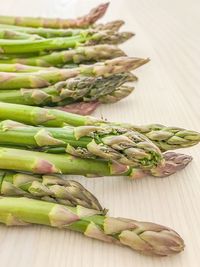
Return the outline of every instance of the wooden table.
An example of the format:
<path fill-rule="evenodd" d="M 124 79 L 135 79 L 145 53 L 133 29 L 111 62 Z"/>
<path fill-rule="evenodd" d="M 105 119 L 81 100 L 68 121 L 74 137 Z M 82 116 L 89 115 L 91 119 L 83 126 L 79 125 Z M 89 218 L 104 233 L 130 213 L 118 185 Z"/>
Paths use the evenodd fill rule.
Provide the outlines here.
<path fill-rule="evenodd" d="M 200 239 L 199 235 L 200 215 L 200 146 L 183 150 L 194 157 L 193 161 L 184 171 L 165 179 L 156 179 L 150 178 L 134 181 L 123 178 L 112 178 L 88 179 L 79 177 L 75 178 L 80 181 L 97 196 L 103 205 L 110 209 L 111 216 L 120 216 L 155 222 L 169 226 L 178 231 L 184 238 L 186 245 L 185 251 L 179 255 L 171 257 L 159 258 L 145 257 L 125 248 L 88 239 L 77 233 L 37 226 L 9 228 L 0 225 L 0 266 L 5 267 L 40 267 L 44 266 L 53 267 L 115 267 L 147 267 L 195 267 L 199 266 L 200 256 Z M 118 104 L 103 106 L 96 111 L 96 116 L 102 116 L 109 119 L 139 124 L 150 123 L 159 123 L 178 126 L 196 130 L 200 130 L 200 78 L 199 70 L 200 42 L 200 22 L 200 0 L 170 0 L 166 1 L 156 0 L 117 0 L 112 2 L 109 10 L 102 21 L 107 21 L 122 18 L 127 22 L 124 29 L 133 31 L 137 34 L 132 40 L 123 45 L 123 49 L 131 56 L 151 57 L 151 63 L 136 71 L 140 79 L 132 96 Z M 32 1 L 22 0 L 1 0 L 1 14 L 72 17 L 86 13 L 90 8 L 100 3 L 102 0 L 89 0 L 85 1 L 77 0 L 36 0 Z"/>

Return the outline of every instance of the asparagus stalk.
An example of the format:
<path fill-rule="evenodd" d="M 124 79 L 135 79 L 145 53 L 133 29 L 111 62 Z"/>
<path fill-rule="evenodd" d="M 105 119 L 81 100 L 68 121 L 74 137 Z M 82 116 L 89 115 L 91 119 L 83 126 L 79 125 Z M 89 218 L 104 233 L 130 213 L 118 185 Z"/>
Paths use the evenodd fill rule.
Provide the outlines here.
<path fill-rule="evenodd" d="M 82 43 L 86 45 L 103 44 L 118 44 L 122 43 L 131 38 L 135 34 L 128 32 L 123 32 L 101 31 L 97 32 L 89 30 L 83 32 L 78 35 L 70 37 L 62 37 L 45 39 L 37 40 L 28 39 L 22 40 L 6 40 L 4 39 L 0 40 L 0 54 L 14 54 L 42 52 L 55 50 L 59 50 L 71 48 L 75 48 Z"/>
<path fill-rule="evenodd" d="M 37 88 L 46 87 L 52 84 L 54 84 L 60 81 L 63 81 L 72 77 L 75 77 L 81 74 L 86 75 L 98 77 L 99 76 L 107 76 L 123 72 L 127 72 L 141 66 L 149 61 L 149 59 L 145 59 L 126 57 L 120 57 L 114 59 L 108 60 L 90 65 L 81 65 L 80 67 L 71 69 L 58 69 L 45 71 L 41 71 L 33 73 L 10 73 L 0 72 L 0 89 L 9 89 L 32 88 Z"/>
<path fill-rule="evenodd" d="M 6 24 L 0 24 L 0 28 L 3 30 L 8 30 L 16 33 L 15 35 L 22 33 L 26 34 L 23 38 L 23 34 L 19 39 L 27 39 L 27 36 L 32 36 L 34 35 L 46 38 L 63 37 L 68 37 L 78 35 L 85 31 L 85 29 L 58 29 L 37 27 L 37 28 L 32 27 L 28 27 L 18 26 Z M 124 21 L 120 20 L 115 20 L 117 21 L 112 21 L 105 24 L 101 24 L 91 25 L 91 28 L 97 31 L 111 31 L 115 32 L 119 30 L 120 28 L 124 23 Z"/>
<path fill-rule="evenodd" d="M 53 28 L 84 28 L 89 26 L 96 22 L 99 19 L 104 15 L 108 7 L 109 3 L 104 3 L 106 4 L 102 4 L 95 8 L 90 11 L 87 15 L 74 19 L 62 19 L 54 18 L 56 19 L 50 18 L 44 18 L 24 17 L 0 16 L 0 23 L 2 24 L 6 24 L 24 26 L 36 27 Z"/>
<path fill-rule="evenodd" d="M 101 211 L 90 209 L 80 206 L 72 207 L 59 204 L 26 198 L 2 197 L 0 200 L 0 222 L 9 226 L 16 225 L 29 225 L 30 223 L 39 224 L 68 229 L 82 233 L 86 236 L 104 241 L 106 242 L 119 244 L 127 246 L 141 253 L 152 255 L 164 256 L 171 255 L 181 252 L 184 248 L 184 242 L 178 234 L 170 228 L 152 223 L 135 221 L 135 220 L 120 218 L 115 218 L 102 215 Z"/>
<path fill-rule="evenodd" d="M 10 103 L 22 104 L 29 105 L 38 105 L 40 106 L 49 105 L 53 106 L 58 105 L 64 105 L 72 103 L 78 100 L 90 102 L 99 99 L 100 102 L 105 103 L 109 102 L 108 96 L 112 102 L 115 100 L 119 100 L 126 96 L 133 91 L 131 88 L 127 90 L 123 88 L 119 89 L 116 89 L 126 82 L 133 81 L 137 78 L 133 74 L 129 73 L 120 73 L 105 77 L 90 77 L 78 76 L 56 84 L 52 86 L 42 89 L 37 88 L 35 89 L 6 90 L 1 90 L 0 101 Z M 112 92 L 117 90 L 116 95 Z"/>
<path fill-rule="evenodd" d="M 21 196 L 38 199 L 45 201 L 52 202 L 75 207 L 75 206 L 80 205 L 87 208 L 103 211 L 102 207 L 94 195 L 93 195 L 85 188 L 79 183 L 75 181 L 71 180 L 64 180 L 58 176 L 46 175 L 36 175 L 24 173 L 19 173 L 11 171 L 6 171 L 0 170 L 0 194 L 4 196 Z"/>
<path fill-rule="evenodd" d="M 44 39 L 38 35 L 35 34 L 33 35 L 21 32 L 15 31 L 14 30 L 5 28 L 6 29 L 2 29 L 1 25 L 0 28 L 0 39 L 10 39 L 14 40 L 29 39 L 35 40 Z"/>
<path fill-rule="evenodd" d="M 18 26 L 12 25 L 0 24 L 0 28 L 3 30 L 7 30 L 12 31 L 19 34 L 22 33 L 22 34 L 26 34 L 30 36 L 35 35 L 46 38 L 65 37 L 69 37 L 81 34 L 82 33 L 86 30 L 84 29 L 58 29 L 46 28 L 38 27 L 36 28 L 32 27 L 28 27 Z M 107 30 L 118 31 L 114 29 L 118 28 L 117 27 L 117 24 L 113 25 L 112 23 L 109 27 L 109 24 L 107 27 L 106 25 L 99 28 L 100 27 L 95 28 L 95 30 Z M 23 39 L 23 38 L 19 38 L 19 39 Z M 24 39 L 28 39 L 26 38 L 24 38 Z"/>
<path fill-rule="evenodd" d="M 48 153 L 25 150 L 16 149 L 12 148 L 0 147 L 0 169 L 11 170 L 15 170 L 24 172 L 30 172 L 40 174 L 72 174 L 90 176 L 110 176 L 114 175 L 127 176 L 131 176 L 132 169 L 130 167 L 114 162 L 111 163 L 106 161 L 94 159 L 89 159 L 77 158 L 71 155 L 65 154 L 52 154 Z"/>
<path fill-rule="evenodd" d="M 174 149 L 189 147 L 198 144 L 200 141 L 200 134 L 197 132 L 180 128 L 174 127 L 168 127 L 155 124 L 151 124 L 151 128 L 149 125 L 140 126 L 124 124 L 114 123 L 109 122 L 89 116 L 83 116 L 65 112 L 59 110 L 51 109 L 46 109 L 37 107 L 33 107 L 22 105 L 18 105 L 0 102 L 0 120 L 4 120 L 6 119 L 13 120 L 27 124 L 34 125 L 42 125 L 50 127 L 62 127 L 66 125 L 79 126 L 93 125 L 94 126 L 101 126 L 105 125 L 109 126 L 119 126 L 123 128 L 127 131 L 132 130 L 138 131 L 146 136 L 152 141 L 163 151 Z M 153 135 L 147 133 L 152 133 L 153 128 Z M 162 139 L 162 142 L 158 141 Z"/>
<path fill-rule="evenodd" d="M 118 57 L 125 56 L 125 53 L 121 50 L 115 46 L 104 44 L 106 45 L 99 45 L 84 47 L 78 47 L 72 50 L 62 51 L 58 52 L 54 52 L 50 54 L 31 57 L 25 58 L 16 58 L 0 59 L 0 63 L 18 63 L 35 66 L 44 66 L 42 67 L 56 66 L 63 65 L 69 63 L 73 63 L 78 64 L 83 62 L 96 61 L 110 59 Z"/>
<path fill-rule="evenodd" d="M 158 148 L 144 136 L 136 132 L 130 131 L 123 135 L 123 129 L 117 128 L 85 126 L 75 127 L 53 128 L 49 128 L 29 126 L 13 121 L 8 120 L 0 122 L 0 144 L 7 145 L 22 146 L 35 148 L 36 147 L 64 147 L 67 153 L 84 158 L 93 158 L 98 157 L 102 159 L 113 160 L 122 164 L 137 167 L 149 169 L 160 164 L 162 160 L 162 156 Z"/>
<path fill-rule="evenodd" d="M 0 72 L 13 72 L 17 73 L 32 72 L 43 71 L 54 70 L 54 68 L 48 68 L 37 66 L 30 66 L 17 63 L 13 64 L 9 64 L 3 63 L 4 64 L 0 64 Z"/>

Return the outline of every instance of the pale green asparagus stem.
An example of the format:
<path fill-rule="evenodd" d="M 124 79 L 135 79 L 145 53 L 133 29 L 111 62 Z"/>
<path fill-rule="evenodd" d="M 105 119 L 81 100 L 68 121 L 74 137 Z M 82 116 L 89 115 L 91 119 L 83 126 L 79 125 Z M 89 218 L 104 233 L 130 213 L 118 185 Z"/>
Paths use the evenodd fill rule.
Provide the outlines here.
<path fill-rule="evenodd" d="M 19 34 L 25 34 L 24 38 L 17 38 L 20 39 L 27 39 L 25 36 L 29 35 L 33 36 L 34 35 L 46 38 L 65 37 L 69 37 L 78 35 L 84 32 L 86 30 L 84 29 L 58 29 L 37 27 L 37 28 L 32 27 L 28 27 L 18 26 L 6 24 L 0 24 L 0 29 L 12 31 Z M 108 30 L 117 31 L 115 25 L 112 24 L 109 28 L 109 25 L 108 28 L 105 24 L 105 27 L 97 28 L 96 27 L 93 29 L 98 30 Z M 113 25 L 113 27 L 111 27 L 112 25 Z"/>
<path fill-rule="evenodd" d="M 77 68 L 69 69 L 58 69 L 45 71 L 41 71 L 30 73 L 12 73 L 0 72 L 0 89 L 10 89 L 31 88 L 39 88 L 46 87 L 52 84 L 80 75 L 93 76 L 97 77 L 101 76 L 105 77 L 114 74 L 130 71 L 141 66 L 149 61 L 149 59 L 145 59 L 125 57 L 121 57 L 109 60 L 91 65 L 81 65 Z"/>
<path fill-rule="evenodd" d="M 125 245 L 141 253 L 152 255 L 164 256 L 171 255 L 181 252 L 184 248 L 184 242 L 178 234 L 170 228 L 152 223 L 135 221 L 135 220 L 120 218 L 114 218 L 102 215 L 100 211 L 90 209 L 80 206 L 72 207 L 33 199 L 23 198 L 2 197 L 0 200 L 0 222 L 1 222 L 9 226 L 16 225 L 29 225 L 30 223 L 46 225 L 54 227 L 65 228 L 83 233 L 86 236 L 110 243 Z"/>
<path fill-rule="evenodd" d="M 19 38 L 15 38 L 18 39 L 27 39 L 27 37 L 31 35 L 32 36 L 34 35 L 46 38 L 63 37 L 68 37 L 78 35 L 84 31 L 84 29 L 58 29 L 46 28 L 38 27 L 36 28 L 32 27 L 28 27 L 18 26 L 6 24 L 0 24 L 0 28 L 4 31 L 11 31 L 17 33 L 13 35 L 16 37 L 19 36 Z M 121 20 L 117 20 L 115 21 L 109 22 L 105 24 L 101 24 L 91 25 L 91 28 L 96 30 L 97 31 L 118 31 L 120 28 L 124 23 L 125 22 Z M 20 38 L 20 36 L 21 32 L 22 34 Z M 13 38 L 14 37 L 10 38 L 13 39 Z"/>
<path fill-rule="evenodd" d="M 11 29 L 7 28 L 6 27 L 2 29 L 1 25 L 0 28 L 0 39 L 10 39 L 14 40 L 29 39 L 35 40 L 44 39 L 40 36 L 35 34 L 29 34 L 21 32 L 15 31 Z"/>
<path fill-rule="evenodd" d="M 23 105 L 19 105 L 4 103 L 0 102 L 0 119 L 3 120 L 8 119 L 18 121 L 26 124 L 37 125 L 42 125 L 52 127 L 62 127 L 66 125 L 79 126 L 93 125 L 97 126 L 101 126 L 105 125 L 109 126 L 119 126 L 125 129 L 125 131 L 134 130 L 144 134 L 158 146 L 162 150 L 169 150 L 175 148 L 183 148 L 192 146 L 198 144 L 200 141 L 200 134 L 194 131 L 183 129 L 175 127 L 168 127 L 154 124 L 154 128 L 152 123 L 150 128 L 150 125 L 139 126 L 127 124 L 119 123 L 113 123 L 109 122 L 89 116 L 83 116 L 60 111 L 58 110 L 50 109 L 50 110 L 42 108 L 37 107 L 31 107 Z M 162 138 L 162 142 L 160 141 Z"/>
<path fill-rule="evenodd" d="M 92 30 L 88 30 L 83 32 L 78 35 L 70 37 L 65 37 L 53 38 L 37 40 L 28 39 L 22 40 L 12 40 L 0 39 L 0 54 L 14 54 L 42 52 L 48 51 L 59 50 L 74 48 L 82 44 L 86 45 L 107 44 L 118 44 L 122 43 L 131 38 L 134 34 L 130 32 L 122 32 L 102 31 L 96 32 Z"/>
<path fill-rule="evenodd" d="M 74 19 L 62 19 L 54 18 L 56 19 L 50 18 L 44 18 L 24 17 L 0 16 L 0 23 L 2 24 L 6 24 L 24 26 L 36 27 L 53 28 L 78 28 L 87 27 L 93 24 L 94 23 L 104 15 L 107 9 L 109 4 L 105 3 L 106 4 L 102 4 L 95 8 L 90 11 L 87 15 Z"/>
<path fill-rule="evenodd" d="M 16 63 L 14 64 L 9 64 L 5 63 L 5 64 L 0 63 L 0 72 L 7 72 L 24 73 L 29 72 L 27 73 L 31 72 L 30 73 L 34 72 L 41 71 L 56 70 L 56 68 L 48 68 L 37 66 L 30 66 Z"/>
<path fill-rule="evenodd" d="M 31 198 L 39 199 L 45 201 L 57 203 L 72 206 L 80 205 L 89 208 L 98 210 L 103 211 L 102 207 L 96 198 L 85 188 L 79 183 L 75 181 L 71 180 L 65 180 L 57 176 L 49 175 L 45 175 L 41 176 L 37 175 L 0 170 L 0 194 L 4 196 L 23 196 Z"/>
<path fill-rule="evenodd" d="M 75 157 L 71 155 L 65 154 L 53 154 L 41 152 L 37 152 L 28 150 L 22 150 L 10 148 L 0 147 L 0 169 L 22 171 L 35 173 L 42 174 L 73 174 L 89 176 L 110 176 L 114 175 L 125 176 L 131 176 L 132 170 L 130 167 L 114 162 L 111 163 L 106 161 L 93 159 L 84 159 Z"/>
<path fill-rule="evenodd" d="M 18 63 L 35 66 L 44 66 L 42 67 L 55 66 L 69 64 L 73 63 L 78 64 L 85 62 L 93 61 L 97 61 L 115 58 L 118 57 L 125 56 L 125 53 L 120 49 L 115 46 L 105 44 L 105 45 L 88 46 L 80 47 L 75 48 L 75 49 L 57 52 L 49 53 L 51 54 L 37 56 L 33 57 L 23 58 L 16 58 L 0 59 L 0 63 Z"/>

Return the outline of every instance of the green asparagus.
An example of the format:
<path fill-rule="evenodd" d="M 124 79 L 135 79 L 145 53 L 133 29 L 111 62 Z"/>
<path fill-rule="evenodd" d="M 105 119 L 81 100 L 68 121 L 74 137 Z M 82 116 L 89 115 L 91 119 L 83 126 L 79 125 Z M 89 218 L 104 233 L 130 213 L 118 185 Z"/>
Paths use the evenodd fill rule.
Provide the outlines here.
<path fill-rule="evenodd" d="M 39 89 L 40 88 L 32 89 L 8 90 L 1 90 L 0 97 L 0 101 L 10 103 L 30 105 L 37 105 L 41 106 L 48 105 L 52 106 L 59 105 L 64 105 L 72 103 L 78 100 L 81 101 L 92 101 L 99 100 L 99 102 L 104 103 L 113 102 L 121 99 L 127 95 L 132 92 L 132 88 L 125 88 L 117 89 L 126 82 L 133 81 L 137 78 L 133 74 L 129 73 L 119 73 L 104 78 L 102 77 L 90 77 L 78 76 L 56 84 L 47 88 Z M 116 93 L 112 92 L 116 91 Z"/>
<path fill-rule="evenodd" d="M 184 248 L 184 242 L 178 234 L 170 228 L 152 223 L 135 221 L 135 220 L 120 218 L 115 218 L 102 215 L 101 211 L 90 209 L 80 206 L 72 207 L 54 203 L 31 199 L 22 197 L 18 198 L 12 197 L 2 197 L 0 200 L 0 222 L 6 224 L 7 226 L 20 225 L 39 224 L 68 229 L 82 233 L 88 237 L 98 239 L 105 242 L 119 244 L 127 246 L 141 253 L 152 255 L 163 256 L 172 255 L 181 252 Z"/>
<path fill-rule="evenodd" d="M 130 130 L 134 130 L 144 134 L 146 136 L 152 141 L 163 151 L 174 149 L 189 147 L 198 144 L 200 141 L 200 133 L 193 131 L 175 127 L 168 127 L 161 125 L 151 124 L 151 128 L 149 125 L 139 126 L 120 123 L 112 123 L 104 120 L 89 116 L 83 116 L 65 112 L 59 110 L 51 109 L 47 109 L 36 107 L 32 107 L 23 105 L 19 105 L 11 104 L 0 102 L 0 120 L 4 120 L 6 119 L 13 120 L 27 124 L 34 125 L 42 125 L 50 127 L 62 127 L 66 125 L 79 126 L 93 125 L 94 126 L 101 126 L 105 125 L 109 126 L 119 126 L 123 128 L 128 131 Z"/>
<path fill-rule="evenodd" d="M 80 205 L 88 208 L 104 211 L 97 199 L 85 188 L 79 183 L 75 181 L 71 180 L 64 180 L 58 176 L 46 175 L 41 176 L 37 175 L 7 171 L 0 170 L 0 194 L 4 196 L 23 196 L 31 198 L 39 199 L 45 201 L 57 203 L 72 206 Z"/>
<path fill-rule="evenodd" d="M 79 64 L 83 62 L 96 61 L 110 59 L 122 56 L 125 56 L 125 53 L 121 50 L 115 46 L 109 45 L 98 45 L 94 46 L 90 46 L 78 47 L 72 50 L 61 51 L 59 52 L 54 52 L 46 55 L 42 55 L 34 57 L 22 58 L 17 58 L 17 54 L 15 58 L 1 59 L 0 58 L 0 63 L 18 63 L 35 66 L 41 66 L 46 67 L 53 66 L 57 66 L 74 63 Z"/>
<path fill-rule="evenodd" d="M 48 68 L 37 66 L 30 66 L 17 63 L 13 64 L 8 64 L 4 63 L 6 64 L 0 64 L 0 72 L 10 72 L 21 73 L 28 72 L 32 73 L 30 72 L 44 71 L 53 70 L 57 68 Z"/>
<path fill-rule="evenodd" d="M 15 31 L 11 29 L 8 28 L 2 29 L 1 25 L 0 27 L 0 39 L 13 39 L 11 40 L 30 39 L 35 40 L 44 39 L 40 36 L 35 34 L 29 34 L 21 32 Z"/>
<path fill-rule="evenodd" d="M 2 16 L 0 16 L 0 23 L 2 24 L 6 24 L 24 26 L 36 27 L 53 28 L 85 28 L 93 24 L 104 15 L 108 7 L 109 3 L 104 3 L 106 4 L 102 4 L 95 8 L 90 11 L 87 15 L 74 19 L 62 19 L 54 18 L 56 19 L 50 18 L 43 18 L 23 17 Z"/>
<path fill-rule="evenodd" d="M 78 158 L 68 154 L 53 154 L 41 152 L 32 151 L 28 150 L 23 150 L 5 147 L 0 147 L 0 169 L 11 170 L 15 170 L 24 172 L 30 172 L 40 174 L 73 174 L 87 176 L 110 176 L 114 175 L 127 176 L 131 176 L 132 171 L 131 167 L 113 162 L 109 162 L 101 160 L 93 159 L 88 159 Z"/>
<path fill-rule="evenodd" d="M 73 36 L 78 35 L 85 31 L 85 29 L 57 29 L 47 28 L 37 27 L 39 28 L 29 27 L 18 26 L 12 25 L 0 24 L 0 29 L 5 30 L 13 31 L 14 32 L 20 34 L 20 33 L 25 34 L 24 37 L 27 35 L 31 36 L 34 35 L 46 38 L 65 37 L 69 37 Z M 93 28 L 96 30 L 107 30 L 118 31 L 114 29 L 116 29 L 118 25 L 117 24 L 113 25 L 113 23 L 111 26 L 107 25 L 103 26 L 105 25 L 100 26 L 96 29 L 97 28 Z M 24 38 L 20 38 L 18 39 L 22 39 Z M 25 38 L 23 39 L 28 39 L 26 38 Z"/>
<path fill-rule="evenodd" d="M 88 30 L 83 32 L 78 35 L 70 37 L 61 37 L 44 39 L 38 40 L 28 39 L 16 40 L 12 40 L 0 39 L 0 54 L 14 54 L 42 52 L 56 50 L 61 50 L 65 49 L 74 48 L 82 44 L 86 45 L 105 44 L 118 44 L 122 43 L 131 38 L 135 34 L 128 32 L 123 32 L 101 31 L 97 32 L 92 30 Z"/>
<path fill-rule="evenodd" d="M 127 72 L 132 70 L 141 66 L 149 61 L 149 59 L 134 58 L 128 57 L 120 57 L 113 59 L 102 62 L 96 63 L 92 65 L 81 65 L 77 68 L 69 69 L 58 69 L 45 71 L 41 71 L 30 73 L 12 73 L 0 72 L 0 89 L 10 89 L 31 88 L 39 88 L 46 87 L 50 85 L 79 75 L 94 76 L 96 77 L 101 76 L 105 77 L 106 76 L 123 72 Z"/>
<path fill-rule="evenodd" d="M 132 132 L 122 136 L 121 134 L 120 129 L 101 127 L 84 126 L 72 128 L 73 127 L 55 128 L 45 128 L 29 126 L 12 121 L 3 121 L 0 125 L 0 143 L 6 145 L 19 145 L 30 147 L 64 147 L 68 153 L 72 153 L 73 155 L 83 157 L 94 157 L 94 155 L 109 159 L 118 160 L 124 164 L 131 165 L 131 160 L 132 160 L 134 164 L 143 164 L 151 167 L 151 160 L 155 155 L 147 155 L 148 151 L 151 154 L 158 153 L 157 157 L 159 157 L 159 151 L 143 138 L 143 136 Z M 133 152 L 131 151 L 131 147 L 135 148 Z M 132 159 L 132 156 L 136 157 Z M 145 149 L 147 149 L 145 154 Z M 123 128 L 122 133 L 123 134 Z"/>
<path fill-rule="evenodd" d="M 18 39 L 23 39 L 23 36 L 24 36 L 24 39 L 28 39 L 26 38 L 31 35 L 32 36 L 34 35 L 46 38 L 63 37 L 68 37 L 78 35 L 82 32 L 86 30 L 84 29 L 58 29 L 46 28 L 38 27 L 36 28 L 32 27 L 28 27 L 18 26 L 6 24 L 0 24 L 0 29 L 4 30 L 8 30 L 17 33 L 13 36 L 17 36 L 18 35 L 20 38 Z M 91 25 L 91 28 L 97 31 L 112 31 L 117 32 L 124 23 L 124 21 L 120 20 L 115 20 L 117 21 L 113 21 L 103 24 L 101 24 Z M 23 35 L 19 36 L 20 33 L 25 34 L 27 35 Z"/>
<path fill-rule="evenodd" d="M 0 145 L 13 145 L 29 147 L 64 147 L 67 153 L 80 157 L 87 158 L 93 158 L 98 157 L 109 160 L 113 160 L 122 164 L 137 167 L 149 169 L 160 164 L 162 160 L 162 156 L 158 148 L 143 135 L 132 131 L 123 134 L 123 129 L 117 128 L 91 126 L 69 127 L 67 126 L 63 128 L 49 128 L 29 126 L 13 121 L 8 120 L 0 122 Z"/>

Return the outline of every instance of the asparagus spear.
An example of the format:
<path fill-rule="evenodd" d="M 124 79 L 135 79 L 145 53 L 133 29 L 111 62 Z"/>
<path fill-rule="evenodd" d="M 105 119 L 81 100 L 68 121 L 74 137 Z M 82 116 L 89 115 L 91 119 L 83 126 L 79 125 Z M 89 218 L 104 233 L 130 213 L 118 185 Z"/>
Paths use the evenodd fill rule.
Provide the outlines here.
<path fill-rule="evenodd" d="M 18 26 L 12 25 L 0 24 L 0 27 L 2 30 L 6 30 L 13 31 L 20 34 L 20 33 L 29 35 L 35 35 L 46 38 L 63 37 L 69 37 L 73 36 L 78 35 L 84 32 L 87 29 L 58 29 L 46 28 L 38 27 L 36 28 L 32 27 L 28 27 Z M 95 27 L 95 30 L 108 30 L 116 31 L 118 30 L 114 30 L 117 28 L 117 24 L 113 25 L 112 23 L 110 26 L 104 26 L 102 25 L 99 29 L 99 27 L 96 29 Z"/>
<path fill-rule="evenodd" d="M 108 60 L 90 65 L 80 65 L 80 67 L 71 69 L 58 69 L 45 71 L 41 71 L 33 73 L 10 73 L 0 72 L 0 89 L 9 89 L 32 88 L 36 88 L 49 86 L 50 84 L 54 84 L 57 82 L 65 80 L 72 77 L 75 77 L 80 74 L 84 75 L 97 76 L 95 77 L 102 76 L 107 76 L 123 72 L 127 72 L 134 69 L 139 67 L 149 61 L 149 59 L 145 59 L 126 57 L 120 57 L 114 59 Z"/>
<path fill-rule="evenodd" d="M 73 174 L 89 176 L 109 176 L 114 175 L 127 176 L 131 176 L 131 168 L 127 166 L 113 162 L 111 163 L 106 161 L 94 159 L 89 159 L 77 158 L 71 155 L 65 154 L 52 154 L 48 153 L 31 151 L 27 150 L 23 150 L 11 148 L 1 147 L 0 150 L 0 169 L 13 170 L 29 172 L 41 174 Z"/>
<path fill-rule="evenodd" d="M 25 58 L 16 58 L 0 59 L 0 63 L 18 63 L 35 66 L 43 66 L 43 67 L 63 65 L 69 63 L 73 63 L 78 64 L 83 62 L 96 61 L 110 59 L 122 56 L 125 56 L 125 53 L 121 50 L 115 46 L 104 44 L 106 45 L 99 45 L 84 47 L 78 47 L 72 50 L 61 51 L 59 52 L 54 52 L 50 54 L 31 57 Z"/>
<path fill-rule="evenodd" d="M 24 173 L 20 173 L 0 170 L 0 194 L 4 196 L 23 196 L 31 198 L 39 199 L 45 201 L 57 203 L 66 205 L 71 206 L 81 205 L 87 208 L 103 211 L 102 207 L 96 198 L 85 188 L 79 183 L 75 181 L 71 180 L 65 180 L 57 176 L 47 175 L 36 175 Z"/>
<path fill-rule="evenodd" d="M 49 18 L 44 18 L 24 17 L 0 16 L 0 23 L 2 24 L 6 24 L 24 26 L 36 27 L 53 28 L 76 28 L 87 27 L 94 23 L 104 15 L 108 7 L 109 3 L 104 3 L 106 4 L 102 4 L 95 8 L 90 11 L 87 15 L 74 19 L 61 19 L 55 18 L 57 19 Z"/>
<path fill-rule="evenodd" d="M 88 30 L 83 32 L 78 35 L 70 37 L 62 37 L 45 39 L 37 40 L 28 39 L 22 40 L 12 40 L 0 39 L 0 54 L 14 54 L 42 52 L 55 50 L 59 50 L 77 47 L 77 46 L 82 44 L 86 45 L 103 44 L 118 44 L 122 43 L 131 38 L 135 34 L 128 32 L 122 32 L 102 31 L 96 32 L 92 30 Z"/>
<path fill-rule="evenodd" d="M 80 206 L 72 207 L 59 204 L 26 198 L 2 197 L 0 200 L 0 222 L 6 224 L 7 226 L 18 225 L 29 225 L 30 223 L 46 225 L 54 227 L 64 228 L 80 232 L 89 237 L 101 240 L 106 242 L 120 244 L 127 246 L 141 253 L 152 255 L 164 256 L 171 255 L 181 252 L 184 248 L 184 242 L 178 234 L 170 228 L 152 223 L 135 221 L 135 220 L 120 218 L 115 218 L 102 215 L 101 211 L 90 209 Z"/>
<path fill-rule="evenodd" d="M 77 158 L 71 155 L 65 154 L 57 154 L 40 152 L 18 149 L 20 148 L 14 148 L 4 147 L 0 146 L 0 155 L 1 159 L 0 164 L 0 168 L 3 169 L 10 170 L 43 174 L 76 174 L 85 176 L 89 177 L 108 176 L 126 176 L 132 179 L 139 179 L 147 176 L 160 177 L 166 177 L 171 175 L 183 169 L 190 163 L 192 159 L 190 156 L 178 153 L 172 152 L 168 152 L 163 154 L 164 164 L 148 170 L 145 169 L 135 168 L 114 162 L 109 162 L 101 160 L 93 159 L 89 159 Z"/>
<path fill-rule="evenodd" d="M 0 29 L 12 31 L 19 34 L 22 33 L 29 34 L 24 36 L 25 39 L 27 39 L 27 36 L 32 36 L 34 35 L 46 38 L 62 37 L 66 37 L 78 35 L 84 31 L 86 30 L 84 29 L 58 29 L 46 28 L 38 27 L 36 28 L 32 27 L 28 27 L 18 26 L 6 24 L 0 24 Z M 117 21 L 112 21 L 105 24 L 101 24 L 91 25 L 91 29 L 93 29 L 97 31 L 112 31 L 117 32 L 124 23 L 124 21 L 120 20 L 115 20 Z M 24 38 L 19 38 L 19 39 L 23 39 Z"/>
<path fill-rule="evenodd" d="M 128 131 L 132 129 L 142 133 L 148 137 L 151 141 L 155 142 L 155 136 L 153 139 L 153 135 L 148 134 L 147 128 L 151 133 L 154 128 L 154 137 L 157 132 L 157 140 L 162 139 L 162 147 L 160 142 L 156 142 L 156 144 L 162 151 L 172 149 L 176 146 L 176 148 L 182 148 L 192 146 L 198 144 L 200 140 L 200 134 L 197 132 L 175 127 L 158 126 L 157 124 L 151 124 L 151 128 L 149 128 L 149 125 L 138 126 L 134 125 L 119 123 L 114 123 L 108 122 L 104 120 L 89 116 L 83 116 L 60 111 L 53 109 L 47 109 L 36 107 L 32 107 L 23 105 L 19 105 L 4 103 L 0 102 L 0 119 L 3 120 L 8 119 L 18 121 L 26 124 L 35 125 L 42 125 L 52 127 L 62 127 L 66 125 L 79 126 L 93 125 L 100 126 L 98 125 L 104 126 L 102 125 L 120 126 Z M 167 129 L 166 135 L 163 135 L 162 127 L 165 131 Z M 167 133 L 172 137 L 166 138 Z M 164 147 L 164 144 L 166 144 L 165 150 Z M 177 136 L 177 141 L 175 142 Z M 153 125 L 155 126 L 153 129 Z"/>
<path fill-rule="evenodd" d="M 121 99 L 130 93 L 131 93 L 132 89 L 116 89 L 126 82 L 133 81 L 137 78 L 130 73 L 120 73 L 105 77 L 90 77 L 78 76 L 56 84 L 52 86 L 42 89 L 37 88 L 35 89 L 6 90 L 1 90 L 0 97 L 0 101 L 10 103 L 30 105 L 38 105 L 42 106 L 47 105 L 63 105 L 72 103 L 78 100 L 89 101 L 94 101 L 98 99 L 101 103 L 109 102 L 108 97 L 110 97 L 111 101 L 115 99 L 116 101 Z M 116 95 L 111 93 L 116 90 L 117 90 Z M 65 101 L 66 103 L 61 102 Z M 107 98 L 106 97 L 109 94 Z"/>
<path fill-rule="evenodd" d="M 0 28 L 0 39 L 10 39 L 14 40 L 23 39 L 30 39 L 35 40 L 44 39 L 38 35 L 35 34 L 33 35 L 21 32 L 15 31 L 14 30 L 5 28 L 6 29 L 2 29 L 1 25 Z"/>
<path fill-rule="evenodd" d="M 99 157 L 104 159 L 113 160 L 120 163 L 131 166 L 149 169 L 160 164 L 162 160 L 161 154 L 158 148 L 145 137 L 139 133 L 131 131 L 123 135 L 123 129 L 117 128 L 85 126 L 75 127 L 53 128 L 49 128 L 29 126 L 13 121 L 8 120 L 0 122 L 0 144 L 7 145 L 13 145 L 29 147 L 64 147 L 69 154 L 85 158 L 92 158 Z"/>
<path fill-rule="evenodd" d="M 143 131 L 148 128 L 150 133 L 152 131 L 153 123 L 149 130 L 149 125 L 140 126 L 124 124 L 115 123 L 111 123 L 104 120 L 99 119 L 89 116 L 83 116 L 65 112 L 53 109 L 46 109 L 37 107 L 33 107 L 22 105 L 11 104 L 5 103 L 0 102 L 0 119 L 3 120 L 8 119 L 18 121 L 26 124 L 35 125 L 42 125 L 52 127 L 62 127 L 66 125 L 78 126 L 91 125 L 100 126 L 107 125 L 120 126 L 128 131 L 132 129 L 142 133 L 146 135 L 149 139 L 155 142 L 155 138 L 152 137 L 152 135 L 148 135 L 148 131 Z M 157 127 L 154 127 L 154 137 L 157 132 L 157 140 L 162 139 L 162 147 L 160 142 L 156 142 L 156 144 L 162 151 L 172 149 L 176 146 L 176 148 L 183 148 L 195 145 L 199 143 L 200 139 L 200 134 L 197 132 L 179 128 L 175 127 L 170 127 L 162 126 L 165 131 L 167 128 L 167 133 L 171 135 L 171 137 L 167 138 L 166 137 L 161 130 L 161 125 L 158 129 L 156 124 L 153 124 Z M 179 141 L 174 141 L 177 139 Z M 164 144 L 166 145 L 164 149 Z"/>

